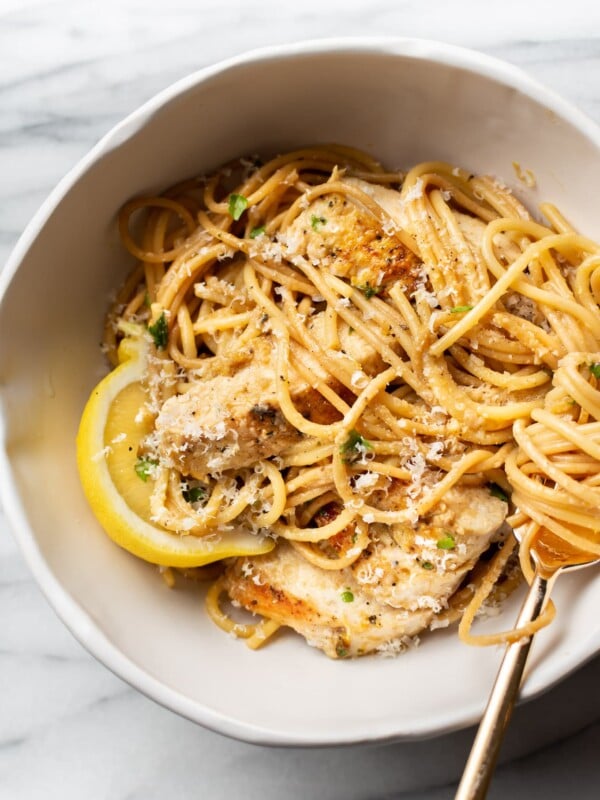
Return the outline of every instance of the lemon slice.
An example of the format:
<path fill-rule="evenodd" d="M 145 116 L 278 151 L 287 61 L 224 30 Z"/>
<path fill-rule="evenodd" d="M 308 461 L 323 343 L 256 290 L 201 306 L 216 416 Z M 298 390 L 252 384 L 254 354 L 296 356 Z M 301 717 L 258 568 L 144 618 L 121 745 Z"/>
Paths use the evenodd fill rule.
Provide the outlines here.
<path fill-rule="evenodd" d="M 126 550 L 149 562 L 165 566 L 194 567 L 232 556 L 266 553 L 274 547 L 274 540 L 238 530 L 205 539 L 192 535 L 178 535 L 151 522 L 149 501 L 154 487 L 151 477 L 145 482 L 136 474 L 135 467 L 138 457 L 138 445 L 152 425 L 138 413 L 145 400 L 145 393 L 141 383 L 148 344 L 140 329 L 140 335 L 123 338 L 119 350 L 119 365 L 95 387 L 84 409 L 77 437 L 77 461 L 82 487 L 93 513 L 111 539 Z"/>

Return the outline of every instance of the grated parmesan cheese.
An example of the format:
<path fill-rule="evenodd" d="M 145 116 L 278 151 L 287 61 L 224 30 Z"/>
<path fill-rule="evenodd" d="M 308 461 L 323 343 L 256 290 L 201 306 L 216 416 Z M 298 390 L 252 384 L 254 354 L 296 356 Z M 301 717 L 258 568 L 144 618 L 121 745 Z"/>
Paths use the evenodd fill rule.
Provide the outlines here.
<path fill-rule="evenodd" d="M 368 385 L 369 379 L 367 375 L 361 370 L 357 370 L 352 374 L 351 379 L 351 386 L 356 388 L 361 389 Z"/>
<path fill-rule="evenodd" d="M 420 177 L 416 179 L 414 184 L 408 191 L 404 196 L 404 200 L 408 202 L 419 199 L 423 197 L 423 181 Z"/>
<path fill-rule="evenodd" d="M 367 471 L 358 476 L 354 481 L 354 488 L 359 491 L 371 488 L 375 486 L 379 478 L 379 474 Z"/>
<path fill-rule="evenodd" d="M 377 654 L 382 657 L 395 657 L 406 651 L 406 650 L 415 648 L 419 646 L 420 640 L 418 636 L 409 636 L 405 635 L 397 639 L 393 639 L 380 645 L 376 650 Z"/>

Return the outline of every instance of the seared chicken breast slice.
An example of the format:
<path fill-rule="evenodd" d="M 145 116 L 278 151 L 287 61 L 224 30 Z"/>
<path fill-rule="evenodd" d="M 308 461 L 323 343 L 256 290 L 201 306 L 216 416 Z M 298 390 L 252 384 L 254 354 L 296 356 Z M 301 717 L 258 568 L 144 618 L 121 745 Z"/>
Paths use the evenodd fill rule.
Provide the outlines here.
<path fill-rule="evenodd" d="M 378 187 L 356 179 L 343 180 L 364 192 L 386 210 L 392 218 L 384 226 L 360 203 L 338 194 L 326 195 L 315 200 L 301 213 L 280 237 L 292 253 L 306 255 L 310 260 L 339 277 L 348 279 L 352 285 L 370 294 L 385 294 L 388 287 L 399 281 L 407 295 L 412 293 L 421 274 L 421 260 L 393 232 L 404 221 L 399 204 L 400 193 L 383 187 Z"/>
<path fill-rule="evenodd" d="M 222 374 L 194 383 L 187 392 L 169 399 L 163 404 L 156 421 L 156 442 L 161 462 L 195 478 L 202 479 L 211 473 L 246 467 L 262 459 L 281 454 L 303 436 L 288 422 L 280 410 L 276 390 L 275 341 L 269 334 L 262 334 L 249 346 L 247 357 L 222 366 Z M 303 350 L 303 361 L 313 379 L 312 386 L 291 365 L 289 376 L 290 396 L 297 410 L 307 419 L 322 424 L 328 424 L 340 419 L 341 415 L 314 386 L 320 381 L 335 389 L 347 402 L 352 403 L 353 392 L 340 384 L 323 367 L 317 354 Z M 338 367 L 357 377 L 357 385 L 362 387 L 365 376 L 374 375 L 384 367 L 377 351 L 357 333 L 353 333 L 342 319 L 338 321 L 338 350 L 328 348 L 324 312 L 313 315 L 306 323 L 309 335 L 335 358 Z M 293 354 L 299 350 L 296 343 L 292 349 Z"/>
<path fill-rule="evenodd" d="M 351 566 L 341 570 L 327 570 L 313 565 L 287 541 L 281 541 L 272 553 L 261 556 L 238 558 L 226 569 L 226 588 L 232 600 L 250 611 L 291 627 L 332 658 L 361 655 L 375 651 L 386 652 L 401 649 L 406 640 L 428 627 L 445 608 L 465 576 L 499 533 L 507 512 L 507 504 L 491 495 L 486 487 L 457 486 L 449 491 L 443 503 L 415 526 L 371 524 L 370 545 Z"/>

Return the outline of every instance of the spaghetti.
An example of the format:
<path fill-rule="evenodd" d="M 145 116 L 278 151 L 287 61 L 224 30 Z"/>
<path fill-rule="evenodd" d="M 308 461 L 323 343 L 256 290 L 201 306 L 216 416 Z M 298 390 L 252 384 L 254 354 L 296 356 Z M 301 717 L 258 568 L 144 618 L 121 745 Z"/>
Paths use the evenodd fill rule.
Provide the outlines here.
<path fill-rule="evenodd" d="M 358 563 L 380 530 L 413 525 L 431 515 L 455 487 L 492 484 L 513 498 L 509 523 L 523 534 L 519 564 L 528 581 L 532 576 L 530 548 L 542 527 L 572 547 L 599 555 L 600 455 L 600 245 L 576 233 L 553 205 L 540 206 L 547 223 L 537 221 L 500 181 L 439 162 L 420 163 L 406 174 L 387 171 L 368 154 L 333 144 L 294 151 L 265 162 L 240 158 L 206 178 L 183 181 L 161 195 L 127 202 L 119 216 L 121 239 L 137 262 L 108 316 L 104 339 L 109 358 L 116 365 L 116 348 L 129 322 L 144 322 L 155 339 L 145 376 L 146 410 L 156 423 L 140 454 L 153 468 L 152 520 L 175 535 L 216 536 L 235 525 L 272 534 L 318 570 L 343 571 Z M 502 584 L 515 542 L 510 535 L 491 559 L 480 561 L 433 616 L 450 620 L 462 615 L 460 634 L 468 642 L 508 641 L 524 634 L 521 630 L 477 638 L 470 633 L 471 622 L 489 593 L 514 584 L 514 573 Z M 278 628 L 277 616 L 254 627 L 235 622 L 219 605 L 228 585 L 219 577 L 208 594 L 208 610 L 218 625 L 258 646 Z M 391 486 L 402 487 L 403 502 L 394 506 L 382 501 Z M 254 391 L 257 401 L 245 407 L 239 398 Z M 550 621 L 553 607 L 528 632 Z"/>

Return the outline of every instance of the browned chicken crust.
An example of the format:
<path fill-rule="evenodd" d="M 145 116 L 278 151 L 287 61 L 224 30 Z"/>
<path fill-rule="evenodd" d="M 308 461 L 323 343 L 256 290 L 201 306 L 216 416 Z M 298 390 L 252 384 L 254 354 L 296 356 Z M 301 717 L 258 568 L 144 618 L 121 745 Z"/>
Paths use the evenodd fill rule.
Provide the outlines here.
<path fill-rule="evenodd" d="M 351 566 L 341 570 L 325 570 L 311 564 L 287 542 L 281 542 L 273 552 L 262 556 L 236 559 L 226 570 L 226 588 L 231 598 L 247 609 L 294 629 L 332 658 L 362 655 L 371 652 L 394 653 L 403 648 L 408 639 L 434 623 L 465 576 L 499 534 L 507 509 L 507 504 L 491 495 L 486 487 L 472 487 L 459 484 L 450 491 L 445 499 L 428 518 L 421 519 L 414 529 L 411 525 L 370 525 L 371 544 Z M 388 507 L 403 503 L 402 490 L 390 492 Z"/>

